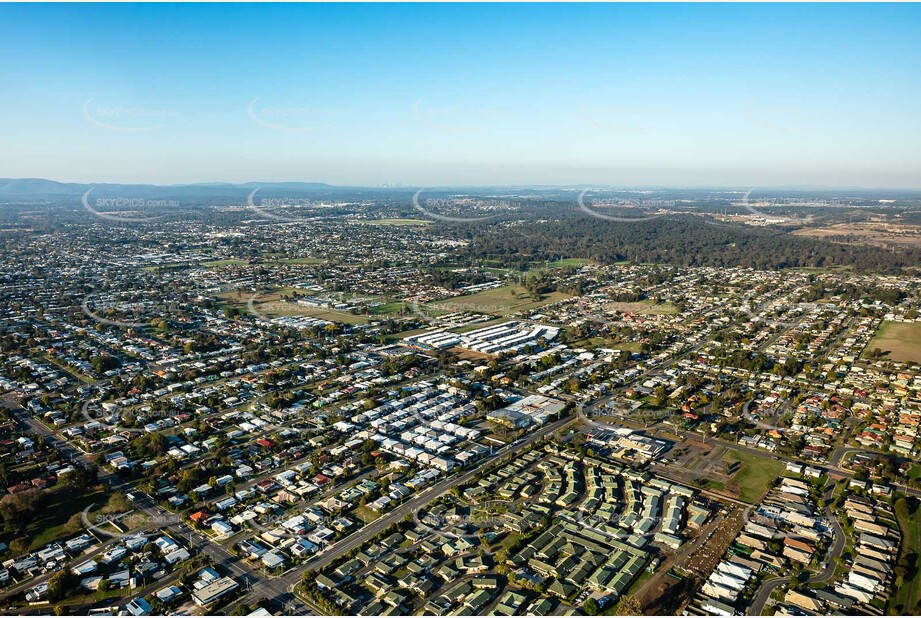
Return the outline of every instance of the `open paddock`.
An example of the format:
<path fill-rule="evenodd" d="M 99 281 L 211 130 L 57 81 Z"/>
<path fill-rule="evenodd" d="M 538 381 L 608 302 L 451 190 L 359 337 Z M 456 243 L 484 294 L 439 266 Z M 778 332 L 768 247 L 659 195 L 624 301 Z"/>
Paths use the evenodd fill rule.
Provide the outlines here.
<path fill-rule="evenodd" d="M 877 348 L 883 352 L 884 358 L 895 361 L 921 363 L 921 323 L 913 322 L 903 322 L 883 321 L 873 338 L 867 346 L 864 355 L 868 355 Z"/>

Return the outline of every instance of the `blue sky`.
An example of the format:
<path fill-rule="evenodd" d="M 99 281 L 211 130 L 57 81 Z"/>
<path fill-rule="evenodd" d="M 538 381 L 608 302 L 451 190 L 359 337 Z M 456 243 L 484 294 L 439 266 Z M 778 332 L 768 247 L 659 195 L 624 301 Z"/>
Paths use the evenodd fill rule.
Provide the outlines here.
<path fill-rule="evenodd" d="M 700 5 L 0 5 L 0 114 L 0 177 L 37 177 L 86 182 L 317 181 L 356 185 L 566 184 L 776 186 L 783 185 L 921 187 L 921 7 L 914 5 Z"/>

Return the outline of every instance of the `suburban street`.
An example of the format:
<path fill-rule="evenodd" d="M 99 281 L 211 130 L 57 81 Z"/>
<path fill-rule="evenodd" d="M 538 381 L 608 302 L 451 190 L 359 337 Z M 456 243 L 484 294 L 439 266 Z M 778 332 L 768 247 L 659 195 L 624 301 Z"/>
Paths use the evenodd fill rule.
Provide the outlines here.
<path fill-rule="evenodd" d="M 806 579 L 806 583 L 811 584 L 821 583 L 829 581 L 833 578 L 837 565 L 837 560 L 842 554 L 845 544 L 845 532 L 841 526 L 831 506 L 826 506 L 824 510 L 825 519 L 831 526 L 833 533 L 833 539 L 824 561 L 824 568 L 818 573 L 812 574 Z M 763 581 L 748 610 L 748 616 L 763 615 L 765 606 L 771 595 L 777 588 L 785 583 L 789 583 L 789 577 L 775 577 Z M 831 484 L 826 491 L 824 498 L 830 501 L 835 485 Z"/>
<path fill-rule="evenodd" d="M 497 450 L 492 457 L 483 460 L 474 467 L 457 476 L 449 477 L 428 488 L 355 533 L 332 545 L 304 564 L 277 578 L 269 578 L 252 587 L 252 592 L 243 599 L 243 604 L 267 596 L 266 592 L 271 591 L 277 594 L 284 590 L 284 598 L 302 578 L 304 572 L 321 570 L 341 556 L 362 545 L 384 530 L 449 492 L 452 487 L 463 484 L 479 475 L 483 469 L 506 457 L 526 448 L 534 442 L 574 423 L 577 419 L 565 418 L 549 424 L 526 437 Z"/>

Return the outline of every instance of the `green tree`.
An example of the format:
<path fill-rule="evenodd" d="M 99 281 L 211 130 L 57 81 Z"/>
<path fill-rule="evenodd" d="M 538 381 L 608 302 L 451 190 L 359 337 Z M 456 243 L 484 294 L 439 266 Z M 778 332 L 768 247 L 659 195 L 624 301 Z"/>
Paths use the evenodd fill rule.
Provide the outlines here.
<path fill-rule="evenodd" d="M 47 597 L 50 602 L 56 602 L 65 598 L 71 594 L 78 583 L 78 577 L 69 569 L 64 569 L 55 573 L 48 581 L 48 586 Z"/>
<path fill-rule="evenodd" d="M 614 607 L 610 615 L 619 616 L 638 616 L 643 615 L 642 608 L 638 600 L 632 596 L 628 595 L 621 598 Z"/>

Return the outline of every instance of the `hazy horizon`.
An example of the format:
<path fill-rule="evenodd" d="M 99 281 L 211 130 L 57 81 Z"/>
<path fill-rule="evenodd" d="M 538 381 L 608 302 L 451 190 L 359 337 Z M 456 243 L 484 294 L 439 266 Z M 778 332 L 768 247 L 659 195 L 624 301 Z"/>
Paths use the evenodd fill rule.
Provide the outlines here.
<path fill-rule="evenodd" d="M 414 190 L 419 188 L 445 190 L 449 189 L 468 190 L 513 189 L 517 188 L 543 190 L 580 190 L 586 188 L 613 190 L 652 191 L 685 190 L 746 191 L 754 189 L 768 191 L 921 191 L 921 185 L 914 187 L 839 185 L 762 185 L 758 186 L 705 184 L 698 185 L 662 184 L 564 183 L 531 184 L 519 183 L 465 184 L 434 184 L 424 185 L 399 183 L 395 185 L 365 183 L 347 184 L 331 183 L 320 180 L 306 180 L 292 179 L 275 181 L 261 180 L 246 180 L 236 181 L 208 180 L 172 183 L 140 182 L 122 182 L 115 180 L 63 180 L 52 178 L 34 177 L 6 178 L 0 177 L 0 182 L 7 181 L 15 182 L 30 181 L 50 182 L 65 185 L 73 184 L 89 186 L 115 185 L 120 186 L 148 186 L 162 188 L 224 186 L 243 187 L 296 184 L 326 186 L 343 189 L 395 189 Z"/>

